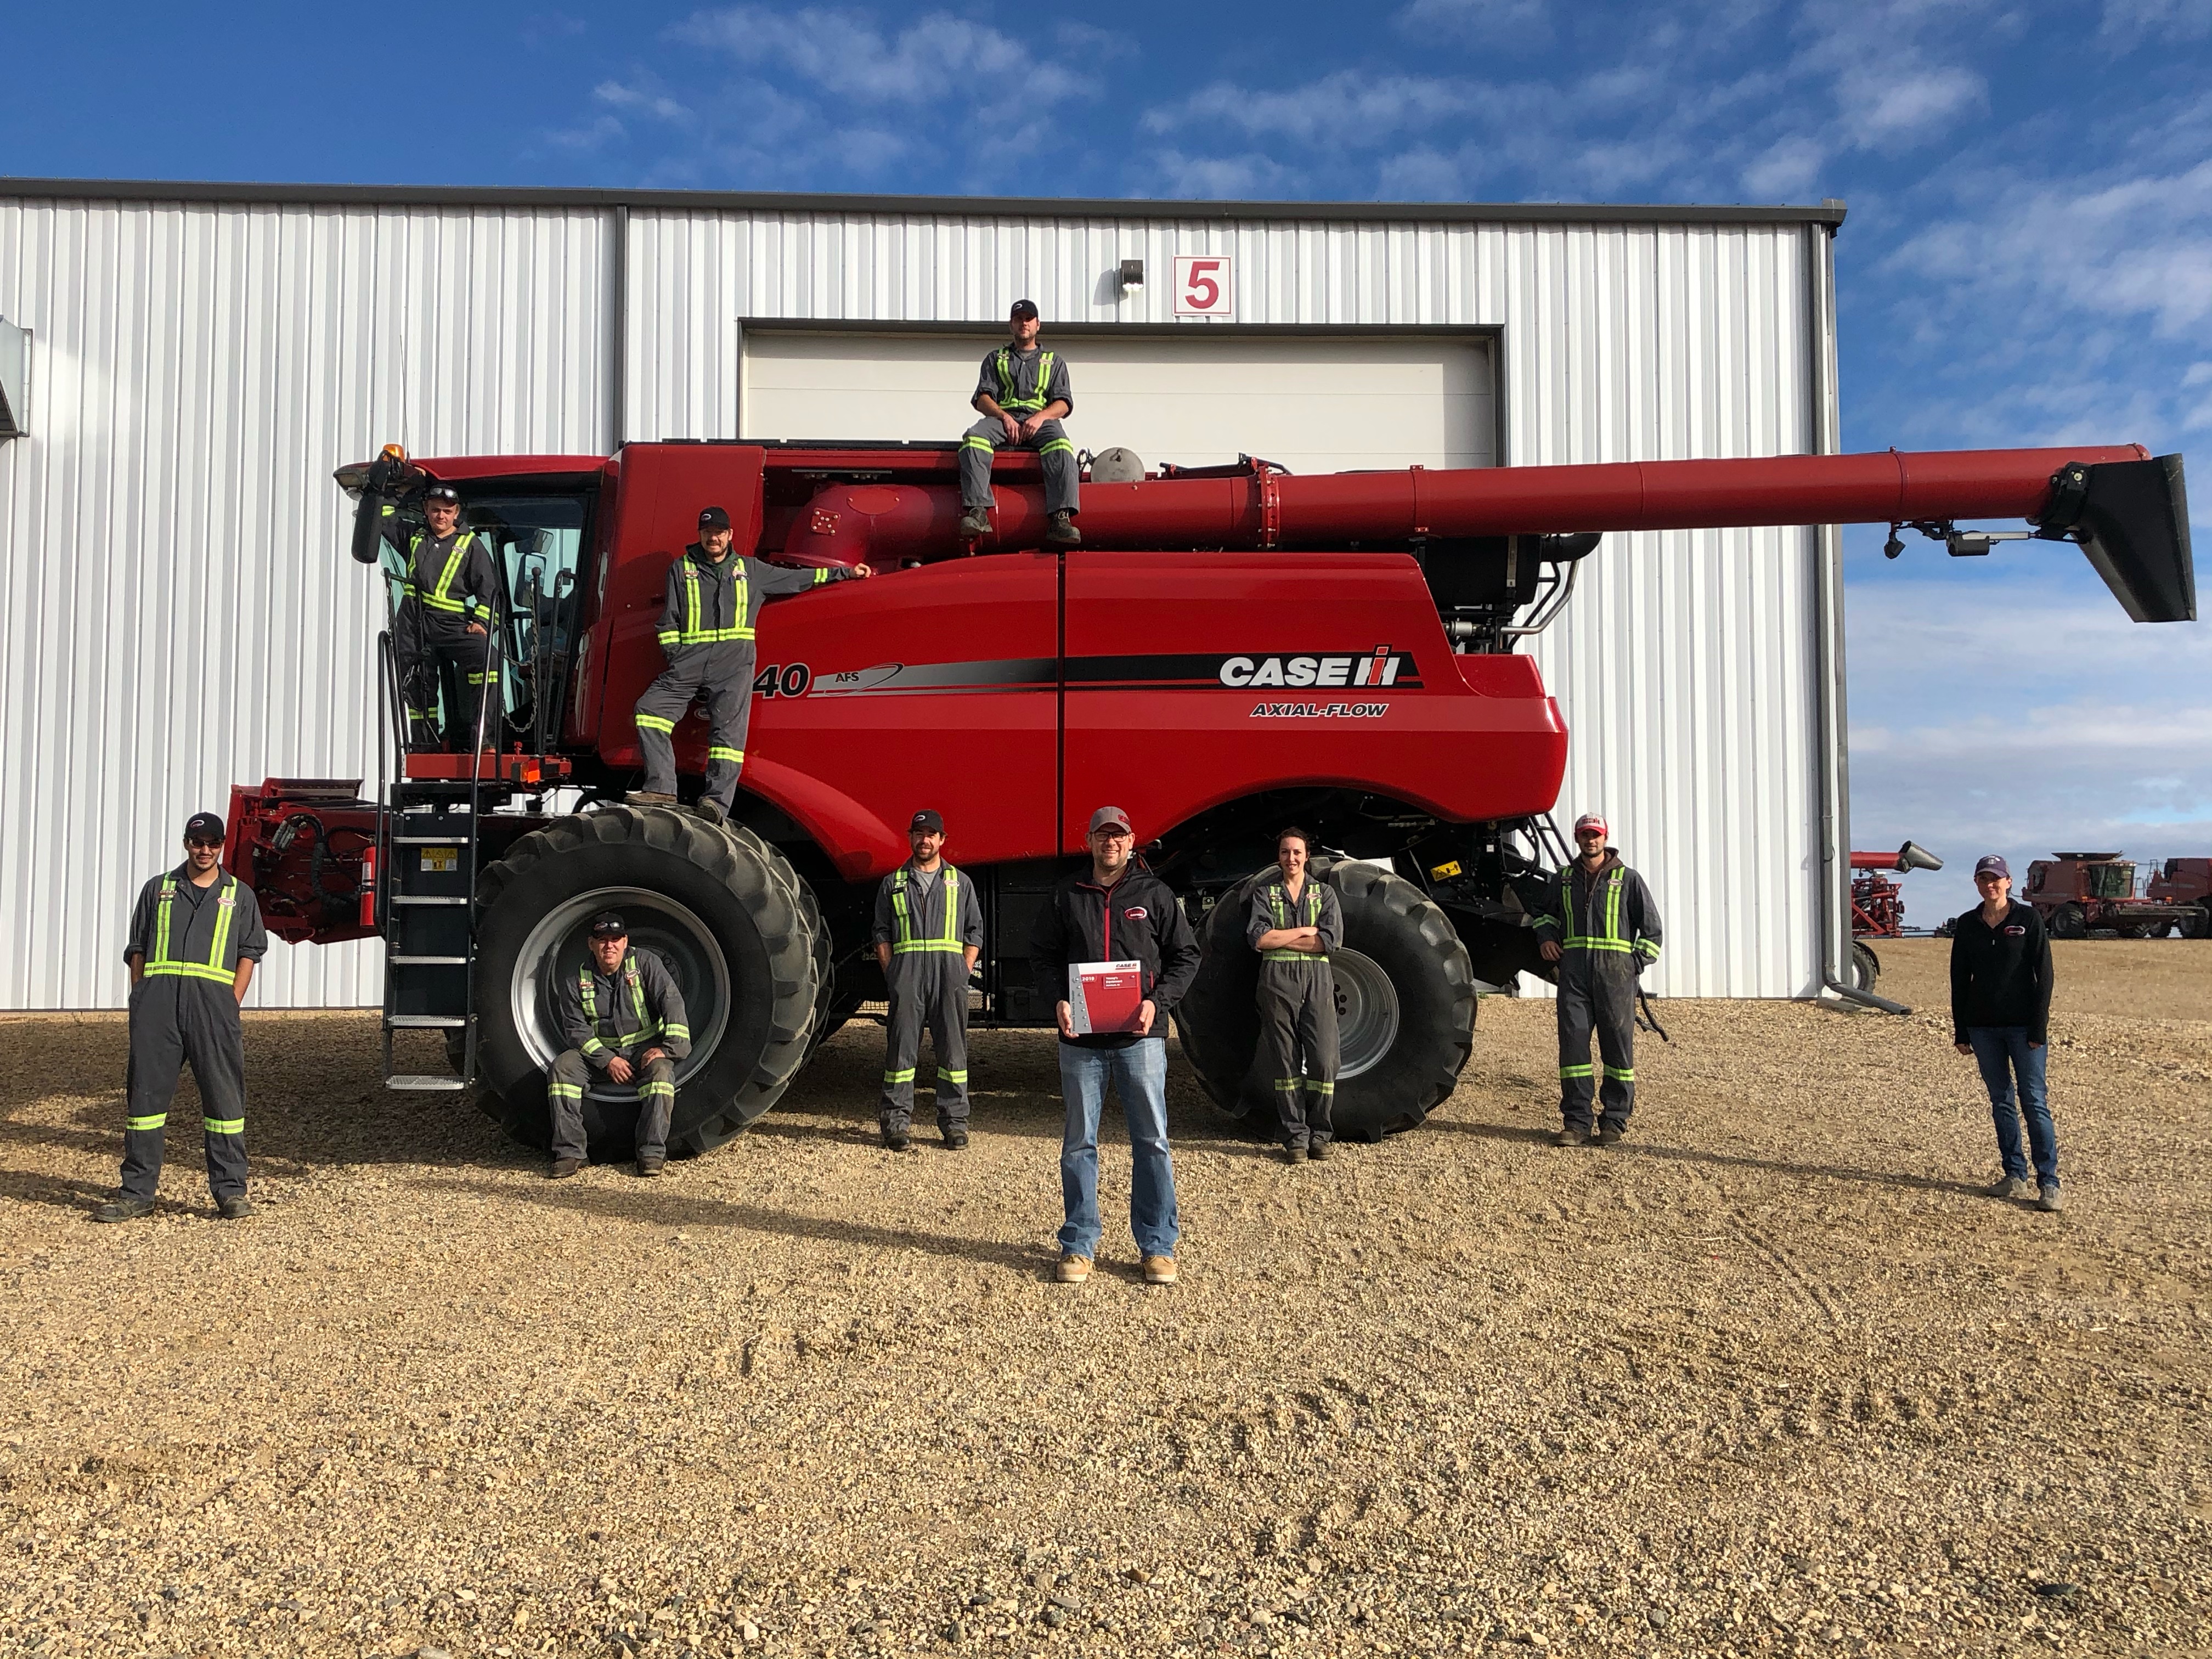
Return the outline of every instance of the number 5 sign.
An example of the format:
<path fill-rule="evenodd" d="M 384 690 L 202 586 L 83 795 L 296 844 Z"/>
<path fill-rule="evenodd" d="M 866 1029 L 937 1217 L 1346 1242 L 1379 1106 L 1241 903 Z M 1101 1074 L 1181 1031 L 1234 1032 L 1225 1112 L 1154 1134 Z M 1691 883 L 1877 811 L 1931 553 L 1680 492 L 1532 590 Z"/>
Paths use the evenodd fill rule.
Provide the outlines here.
<path fill-rule="evenodd" d="M 1225 318 L 1232 315 L 1231 261 L 1227 256 L 1176 256 L 1175 259 L 1175 313 L 1178 316 L 1215 316 Z"/>

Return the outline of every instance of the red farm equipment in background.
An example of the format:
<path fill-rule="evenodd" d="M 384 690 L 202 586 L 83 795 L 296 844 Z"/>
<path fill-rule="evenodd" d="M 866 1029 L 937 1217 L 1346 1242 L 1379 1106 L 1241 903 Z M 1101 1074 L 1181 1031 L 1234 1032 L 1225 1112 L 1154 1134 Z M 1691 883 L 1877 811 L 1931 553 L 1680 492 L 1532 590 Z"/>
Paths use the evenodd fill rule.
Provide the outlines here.
<path fill-rule="evenodd" d="M 1850 854 L 1854 978 L 1862 989 L 1871 989 L 1880 972 L 1879 958 L 1865 939 L 1904 937 L 1904 906 L 1901 886 L 1892 876 L 1943 867 L 1941 860 L 1909 840 L 1893 853 L 1854 851 Z"/>

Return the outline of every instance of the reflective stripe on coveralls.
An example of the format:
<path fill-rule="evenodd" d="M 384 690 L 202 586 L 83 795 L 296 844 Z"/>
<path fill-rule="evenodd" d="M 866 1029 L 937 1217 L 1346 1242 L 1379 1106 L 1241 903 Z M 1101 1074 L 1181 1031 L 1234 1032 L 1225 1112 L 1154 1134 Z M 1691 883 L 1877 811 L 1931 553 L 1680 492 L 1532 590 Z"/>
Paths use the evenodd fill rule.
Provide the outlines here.
<path fill-rule="evenodd" d="M 627 952 L 618 971 L 629 990 L 631 1005 L 640 1027 L 636 1033 L 618 1036 L 612 1053 L 638 1047 L 653 1038 L 664 1036 L 689 1042 L 690 1036 L 688 1024 L 675 1023 L 665 1024 L 648 1017 L 635 952 Z M 579 971 L 579 993 L 585 1019 L 595 1028 L 600 1022 L 592 969 L 588 958 Z M 595 1056 L 611 1052 L 595 1030 L 581 1045 L 584 1054 Z M 641 1092 L 659 1092 L 654 1085 L 645 1085 Z M 665 1092 L 673 1093 L 672 1085 Z"/>
<path fill-rule="evenodd" d="M 656 635 L 663 647 L 755 641 L 757 630 L 742 622 L 749 613 L 749 590 L 741 559 L 732 572 L 732 600 L 731 615 L 740 619 L 737 625 L 718 629 L 703 627 L 698 568 L 694 562 L 685 559 L 684 574 L 685 601 L 684 626 L 676 632 L 660 632 Z M 830 580 L 828 568 L 817 568 L 812 584 L 818 586 Z"/>
<path fill-rule="evenodd" d="M 414 560 L 425 538 L 419 532 L 409 542 L 406 592 L 430 608 L 458 614 L 474 615 L 478 606 L 473 593 L 463 601 L 451 597 L 450 587 L 459 573 L 477 533 L 471 530 L 458 536 L 436 583 L 426 591 L 414 580 Z"/>
<path fill-rule="evenodd" d="M 963 951 L 964 945 L 959 936 L 958 916 L 959 884 L 958 871 L 947 864 L 944 868 L 942 882 L 945 906 L 944 933 L 924 939 L 915 939 L 906 893 L 908 870 L 902 866 L 895 874 L 891 901 L 897 935 L 893 945 L 894 955 L 921 951 Z"/>
<path fill-rule="evenodd" d="M 1600 1124 L 1624 1129 L 1632 1111 L 1636 1076 L 1633 1063 L 1634 1012 L 1637 970 L 1660 956 L 1659 942 L 1640 933 L 1632 940 L 1625 902 L 1629 868 L 1617 861 L 1603 873 L 1582 907 L 1575 903 L 1575 864 L 1560 868 L 1561 904 L 1555 920 L 1562 937 L 1555 1010 L 1559 1040 L 1562 1118 L 1569 1127 L 1588 1128 L 1594 1110 Z M 1589 1060 L 1593 1036 L 1600 1050 L 1600 1064 Z"/>
<path fill-rule="evenodd" d="M 1326 1146 L 1334 1139 L 1333 1111 L 1335 1074 L 1340 1060 L 1333 975 L 1327 954 L 1286 949 L 1261 951 L 1261 966 L 1256 997 L 1261 1020 L 1261 1048 L 1273 1063 L 1279 1133 L 1285 1145 L 1295 1146 Z M 1324 902 L 1322 885 L 1309 878 L 1293 901 L 1279 882 L 1264 889 L 1268 921 L 1275 930 L 1322 927 Z"/>
<path fill-rule="evenodd" d="M 902 866 L 890 879 L 892 964 L 885 977 L 890 1004 L 886 1026 L 886 1058 L 879 1115 L 886 1132 L 904 1133 L 910 1125 L 920 1045 L 924 1029 L 930 1033 L 936 1056 L 936 1108 L 941 1131 L 964 1130 L 969 1115 L 966 1038 L 968 970 L 961 925 L 965 879 L 954 866 L 944 865 L 934 892 L 943 907 L 941 925 L 925 931 L 920 908 L 924 895 L 909 890 L 909 866 Z"/>
<path fill-rule="evenodd" d="M 1048 349 L 1039 352 L 1031 397 L 1022 398 L 1015 397 L 1012 363 L 1012 347 L 1001 347 L 995 356 L 994 363 L 1001 392 L 997 400 L 1006 412 L 1018 414 L 1037 412 L 1045 407 L 1056 354 Z"/>
<path fill-rule="evenodd" d="M 237 879 L 226 872 L 222 887 L 213 897 L 219 908 L 214 938 L 208 959 L 204 963 L 188 961 L 170 956 L 173 908 L 177 896 L 176 878 L 172 874 L 163 878 L 157 903 L 157 921 L 154 954 L 142 963 L 143 975 L 177 975 L 206 979 L 228 985 L 234 983 L 235 969 L 222 967 L 235 910 Z"/>

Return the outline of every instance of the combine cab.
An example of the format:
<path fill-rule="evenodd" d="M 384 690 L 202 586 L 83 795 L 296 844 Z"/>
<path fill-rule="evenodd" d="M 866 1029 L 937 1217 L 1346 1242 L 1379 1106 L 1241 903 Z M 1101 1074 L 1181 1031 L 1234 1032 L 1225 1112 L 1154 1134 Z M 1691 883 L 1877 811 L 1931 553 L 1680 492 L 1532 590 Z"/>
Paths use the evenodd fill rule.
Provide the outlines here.
<path fill-rule="evenodd" d="M 954 445 L 672 443 L 630 445 L 614 456 L 382 459 L 339 473 L 357 500 L 356 556 L 377 565 L 384 525 L 411 523 L 429 480 L 449 483 L 498 554 L 507 595 L 493 637 L 503 678 L 480 731 L 447 730 L 444 752 L 407 752 L 386 649 L 380 779 L 276 780 L 234 792 L 229 865 L 260 893 L 270 928 L 290 940 L 384 937 L 387 1079 L 395 1088 L 465 1089 L 526 1141 L 545 1141 L 544 1069 L 559 1050 L 552 990 L 582 959 L 588 917 L 616 905 L 682 985 L 695 1042 L 678 1073 L 672 1148 L 709 1149 L 769 1110 L 821 1039 L 884 988 L 867 942 L 874 885 L 907 855 L 902 828 L 919 805 L 941 810 L 985 911 L 975 1024 L 1048 1025 L 1060 988 L 1032 981 L 1026 948 L 1034 915 L 1081 848 L 1091 809 L 1109 800 L 1133 814 L 1149 864 L 1179 895 L 1206 945 L 1197 987 L 1176 1015 L 1180 1036 L 1208 1091 L 1231 1114 L 1255 1107 L 1253 955 L 1236 935 L 1241 902 L 1285 823 L 1307 826 L 1345 908 L 1337 1125 L 1352 1138 L 1411 1128 L 1449 1093 L 1470 1052 L 1477 988 L 1545 971 L 1526 923 L 1567 854 L 1551 825 L 1568 734 L 1522 642 L 1557 613 L 1607 531 L 1873 520 L 1955 535 L 1958 519 L 2004 516 L 2084 549 L 2132 614 L 2154 620 L 2195 612 L 2179 460 L 2128 449 L 1848 456 L 1292 477 L 1261 460 L 1085 484 L 1079 549 L 1050 552 L 1035 458 L 1000 458 L 993 534 L 963 541 Z M 654 629 L 665 573 L 708 503 L 730 511 L 738 549 L 803 567 L 871 565 L 878 574 L 775 601 L 761 612 L 753 724 L 734 821 L 622 804 L 641 763 L 632 708 L 662 663 Z M 595 1155 L 624 1154 L 636 1110 L 629 1090 L 605 1085 L 586 1102 Z M 708 734 L 696 712 L 676 732 L 687 799 L 704 769 Z"/>

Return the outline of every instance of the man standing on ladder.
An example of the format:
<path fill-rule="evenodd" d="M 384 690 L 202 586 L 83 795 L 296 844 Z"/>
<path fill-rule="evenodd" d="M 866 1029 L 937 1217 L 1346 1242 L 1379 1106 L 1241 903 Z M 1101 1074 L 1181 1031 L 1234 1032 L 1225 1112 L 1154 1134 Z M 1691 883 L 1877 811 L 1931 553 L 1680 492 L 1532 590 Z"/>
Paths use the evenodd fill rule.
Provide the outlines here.
<path fill-rule="evenodd" d="M 939 1129 L 948 1151 L 964 1150 L 969 1141 L 967 1025 L 969 983 L 984 939 L 980 904 L 970 881 L 939 855 L 946 836 L 939 813 L 926 809 L 915 813 L 908 830 L 912 858 L 882 882 L 875 906 L 872 941 L 888 988 L 887 1046 L 880 1114 L 884 1145 L 893 1152 L 908 1151 L 921 1032 L 927 1026 L 936 1060 L 935 1100 Z"/>
<path fill-rule="evenodd" d="M 144 884 L 135 908 L 125 957 L 131 977 L 126 1123 L 120 1195 L 95 1211 L 96 1220 L 110 1223 L 135 1219 L 152 1211 L 163 1160 L 167 1115 L 185 1064 L 189 1062 L 203 1103 L 204 1150 L 210 1189 L 222 1219 L 251 1217 L 243 1134 L 245 1110 L 242 1030 L 239 1008 L 268 943 L 254 891 L 220 868 L 225 828 L 220 817 L 204 812 L 192 815 L 185 828 L 185 861 Z"/>
<path fill-rule="evenodd" d="M 1040 349 L 1038 311 L 1026 298 L 1015 302 L 1009 315 L 1010 344 L 986 354 L 971 405 L 982 417 L 963 435 L 959 462 L 963 512 L 958 533 L 970 541 L 989 533 L 993 498 L 990 479 L 995 451 L 1009 445 L 1037 452 L 1043 476 L 1048 524 L 1043 541 L 1048 548 L 1079 545 L 1081 537 L 1072 520 L 1079 510 L 1077 459 L 1060 422 L 1072 411 L 1072 390 L 1066 363 L 1056 352 Z"/>
<path fill-rule="evenodd" d="M 658 635 L 668 665 L 635 704 L 635 720 L 646 769 L 644 786 L 626 797 L 634 805 L 672 806 L 678 803 L 673 732 L 696 698 L 706 698 L 710 722 L 708 763 L 697 812 L 710 822 L 720 823 L 730 816 L 744 763 L 756 661 L 755 641 L 757 612 L 766 599 L 872 573 L 866 564 L 847 568 L 792 568 L 732 552 L 733 534 L 727 511 L 716 505 L 698 514 L 699 538 L 669 568 Z"/>
<path fill-rule="evenodd" d="M 1327 1158 L 1333 1139 L 1333 1096 L 1340 1059 L 1335 993 L 1328 952 L 1342 943 L 1341 908 L 1334 889 L 1308 876 L 1309 841 L 1304 831 L 1293 826 L 1278 836 L 1279 879 L 1255 887 L 1248 915 L 1247 939 L 1261 958 L 1256 999 L 1261 1018 L 1262 1054 L 1267 1055 L 1286 1162 Z"/>
<path fill-rule="evenodd" d="M 599 1078 L 617 1086 L 635 1085 L 640 1100 L 634 1147 L 637 1176 L 650 1178 L 662 1174 L 675 1098 L 675 1064 L 690 1053 L 690 1032 L 680 989 L 657 954 L 630 949 L 626 923 L 619 912 L 609 910 L 592 918 L 586 961 L 562 985 L 559 1004 L 562 1032 L 569 1045 L 548 1071 L 547 1094 L 552 1127 L 550 1179 L 566 1178 L 583 1170 L 589 1156 L 581 1109 L 585 1091 Z"/>
<path fill-rule="evenodd" d="M 404 592 L 394 619 L 393 647 L 413 751 L 434 753 L 447 745 L 437 724 L 441 663 L 450 662 L 464 689 L 453 725 L 453 748 L 465 751 L 476 740 L 481 701 L 489 692 L 500 709 L 498 671 L 492 664 L 489 628 L 499 623 L 501 586 L 489 539 L 479 532 L 459 531 L 459 498 L 452 485 L 433 483 L 426 493 L 423 507 L 426 528 L 410 533 L 387 520 L 383 534 L 404 558 Z M 487 727 L 487 741 L 498 747 L 499 726 L 496 719 Z"/>
<path fill-rule="evenodd" d="M 1594 1068 L 1590 1062 L 1590 1041 L 1594 1027 L 1604 1073 L 1594 1139 L 1601 1146 L 1613 1146 L 1625 1135 L 1634 1100 L 1633 1045 L 1638 975 L 1660 955 L 1662 928 L 1656 904 L 1645 883 L 1606 842 L 1609 829 L 1601 816 L 1585 813 L 1574 825 L 1579 856 L 1559 872 L 1559 910 L 1535 921 L 1541 957 L 1559 964 L 1556 1005 L 1563 1126 L 1553 1139 L 1561 1146 L 1583 1146 L 1591 1140 Z"/>

